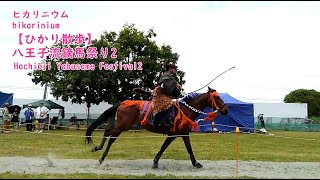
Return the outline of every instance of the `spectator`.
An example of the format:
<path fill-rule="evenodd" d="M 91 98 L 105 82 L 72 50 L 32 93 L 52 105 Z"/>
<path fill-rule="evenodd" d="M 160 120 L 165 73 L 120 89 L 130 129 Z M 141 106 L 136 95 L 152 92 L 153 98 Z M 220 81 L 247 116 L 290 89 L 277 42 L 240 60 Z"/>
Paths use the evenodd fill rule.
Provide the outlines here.
<path fill-rule="evenodd" d="M 3 117 L 2 115 L 3 121 L 3 125 L 4 129 L 10 129 L 10 115 L 9 110 L 10 104 L 8 103 L 6 103 L 5 106 L 2 111 Z M 3 128 L 1 132 L 5 131 L 3 130 Z"/>
<path fill-rule="evenodd" d="M 18 125 L 20 121 L 19 120 L 19 113 L 17 108 L 14 108 L 14 111 L 12 115 L 11 123 L 12 123 L 14 128 L 18 128 Z"/>
<path fill-rule="evenodd" d="M 34 111 L 32 109 L 32 105 L 30 104 L 29 103 L 28 108 L 24 113 L 25 117 L 26 130 L 28 131 L 32 131 L 32 120 L 34 117 Z"/>
<path fill-rule="evenodd" d="M 75 114 L 70 118 L 70 123 L 72 124 L 76 124 L 77 120 L 77 118 Z"/>
<path fill-rule="evenodd" d="M 45 121 L 48 127 L 48 130 L 50 130 L 51 123 L 52 117 L 51 119 L 49 114 L 47 114 L 46 121 Z"/>
<path fill-rule="evenodd" d="M 261 124 L 261 128 L 264 128 L 265 130 L 265 124 L 263 116 L 263 114 L 259 114 L 258 117 L 258 119 Z"/>
<path fill-rule="evenodd" d="M 36 132 L 42 133 L 44 128 L 44 124 L 46 119 L 47 114 L 49 111 L 49 109 L 47 107 L 43 106 L 43 103 L 40 103 L 38 108 L 36 110 L 36 117 L 39 123 L 38 127 L 37 125 L 37 130 Z"/>

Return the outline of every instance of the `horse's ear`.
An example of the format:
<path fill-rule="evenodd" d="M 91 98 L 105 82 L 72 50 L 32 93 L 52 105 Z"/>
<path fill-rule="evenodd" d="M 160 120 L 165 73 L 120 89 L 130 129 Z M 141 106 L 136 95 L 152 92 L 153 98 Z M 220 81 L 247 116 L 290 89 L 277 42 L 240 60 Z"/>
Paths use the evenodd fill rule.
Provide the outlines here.
<path fill-rule="evenodd" d="M 214 92 L 217 91 L 213 89 L 208 86 L 208 92 Z"/>

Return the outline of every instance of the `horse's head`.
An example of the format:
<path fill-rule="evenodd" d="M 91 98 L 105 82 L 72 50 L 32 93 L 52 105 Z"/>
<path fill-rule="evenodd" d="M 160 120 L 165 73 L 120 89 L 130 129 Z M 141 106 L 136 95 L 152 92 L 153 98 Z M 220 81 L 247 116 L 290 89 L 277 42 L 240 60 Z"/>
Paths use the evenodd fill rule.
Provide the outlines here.
<path fill-rule="evenodd" d="M 227 115 L 228 113 L 228 107 L 220 97 L 217 91 L 209 87 L 208 88 L 208 92 L 206 93 L 210 94 L 210 98 L 208 98 L 208 106 L 215 109 L 217 112 L 223 115 Z"/>

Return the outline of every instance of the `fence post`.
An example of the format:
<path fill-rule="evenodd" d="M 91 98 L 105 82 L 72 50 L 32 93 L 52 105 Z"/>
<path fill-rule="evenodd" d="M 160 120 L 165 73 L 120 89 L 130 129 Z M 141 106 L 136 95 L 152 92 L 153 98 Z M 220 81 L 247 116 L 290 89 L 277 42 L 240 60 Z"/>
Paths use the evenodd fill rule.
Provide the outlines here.
<path fill-rule="evenodd" d="M 239 147 L 238 149 L 239 143 L 239 139 L 238 135 L 239 137 L 239 132 L 240 132 L 238 127 L 236 127 L 236 176 L 238 179 L 238 166 L 239 152 Z"/>
<path fill-rule="evenodd" d="M 213 121 L 212 123 L 212 160 L 214 160 L 214 127 L 215 123 Z"/>

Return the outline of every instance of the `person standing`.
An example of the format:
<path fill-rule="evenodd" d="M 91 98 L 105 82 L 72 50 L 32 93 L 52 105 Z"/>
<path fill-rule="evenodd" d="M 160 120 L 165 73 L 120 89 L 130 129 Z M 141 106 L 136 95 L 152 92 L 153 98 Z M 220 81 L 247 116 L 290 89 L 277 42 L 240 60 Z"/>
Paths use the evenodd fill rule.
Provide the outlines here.
<path fill-rule="evenodd" d="M 9 109 L 10 105 L 9 103 L 5 103 L 5 106 L 2 111 L 3 117 L 2 116 L 3 120 L 2 125 L 4 129 L 2 129 L 2 131 L 0 132 L 2 132 L 11 128 L 10 120 L 10 116 Z"/>
<path fill-rule="evenodd" d="M 20 115 L 17 108 L 14 108 L 14 111 L 12 115 L 11 123 L 12 123 L 14 128 L 18 128 L 19 124 L 20 124 L 20 120 L 19 115 Z"/>
<path fill-rule="evenodd" d="M 25 117 L 26 130 L 28 131 L 32 131 L 32 120 L 34 117 L 34 111 L 32 109 L 32 105 L 30 104 L 29 103 L 28 108 L 24 113 Z"/>
<path fill-rule="evenodd" d="M 36 110 L 36 118 L 39 123 L 37 127 L 37 131 L 35 131 L 40 133 L 43 132 L 45 120 L 47 116 L 47 114 L 49 111 L 49 109 L 42 104 L 44 103 L 40 103 L 38 108 Z"/>
<path fill-rule="evenodd" d="M 263 116 L 265 114 L 259 114 L 258 117 L 259 121 L 261 124 L 261 128 L 264 128 L 265 130 L 265 124 Z"/>

